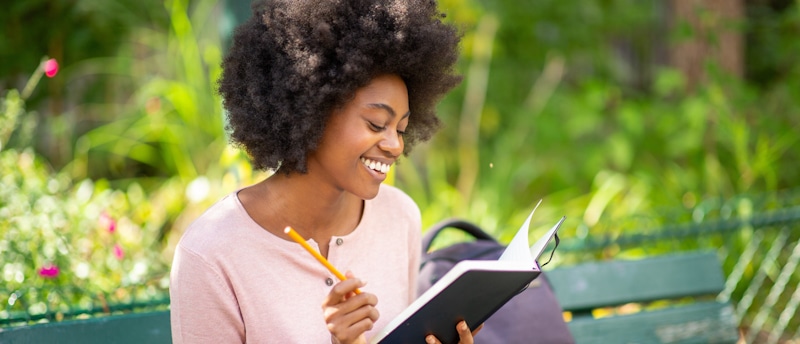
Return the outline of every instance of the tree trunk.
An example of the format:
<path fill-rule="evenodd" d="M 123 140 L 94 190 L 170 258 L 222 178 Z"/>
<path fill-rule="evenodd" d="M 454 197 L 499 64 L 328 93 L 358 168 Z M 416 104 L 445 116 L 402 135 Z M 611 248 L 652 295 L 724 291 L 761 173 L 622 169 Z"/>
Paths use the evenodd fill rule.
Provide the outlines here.
<path fill-rule="evenodd" d="M 692 34 L 687 37 L 682 34 L 670 45 L 669 54 L 670 65 L 682 71 L 686 77 L 690 89 L 706 80 L 706 63 L 715 64 L 725 71 L 739 77 L 743 76 L 743 35 L 740 25 L 744 19 L 744 6 L 742 0 L 670 0 L 670 25 L 674 32 L 687 32 L 683 28 L 688 28 Z"/>

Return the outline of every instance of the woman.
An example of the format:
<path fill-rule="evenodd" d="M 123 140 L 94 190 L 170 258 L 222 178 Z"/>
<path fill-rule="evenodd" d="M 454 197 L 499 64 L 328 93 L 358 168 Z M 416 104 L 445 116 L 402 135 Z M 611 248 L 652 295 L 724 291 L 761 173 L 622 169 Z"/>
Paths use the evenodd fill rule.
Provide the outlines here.
<path fill-rule="evenodd" d="M 381 184 L 400 156 L 416 142 L 429 139 L 440 124 L 433 110 L 437 101 L 461 80 L 453 72 L 459 37 L 455 28 L 442 23 L 435 1 L 281 0 L 260 2 L 253 6 L 253 17 L 236 30 L 229 55 L 225 58 L 219 88 L 228 116 L 231 141 L 248 152 L 254 167 L 276 172 L 262 182 L 234 192 L 213 205 L 186 230 L 175 252 L 171 280 L 171 311 L 173 340 L 177 343 L 279 342 L 284 343 L 362 343 L 414 300 L 420 249 L 420 212 L 412 200 L 398 189 Z M 348 271 L 346 281 L 339 281 L 297 243 L 291 241 L 282 229 L 290 225 L 337 268 Z M 472 335 L 463 322 L 457 325 L 463 343 L 472 343 Z M 437 343 L 430 335 L 419 342 Z"/>

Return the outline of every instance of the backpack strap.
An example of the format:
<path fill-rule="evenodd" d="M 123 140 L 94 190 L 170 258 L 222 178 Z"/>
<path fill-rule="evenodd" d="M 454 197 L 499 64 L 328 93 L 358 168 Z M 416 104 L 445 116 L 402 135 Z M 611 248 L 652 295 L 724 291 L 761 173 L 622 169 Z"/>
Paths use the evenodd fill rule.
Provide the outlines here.
<path fill-rule="evenodd" d="M 447 219 L 436 224 L 429 228 L 422 240 L 422 254 L 426 253 L 430 248 L 437 235 L 445 229 L 450 228 L 458 229 L 472 236 L 478 240 L 488 240 L 493 242 L 497 242 L 494 238 L 485 232 L 478 226 L 470 222 L 459 219 Z"/>

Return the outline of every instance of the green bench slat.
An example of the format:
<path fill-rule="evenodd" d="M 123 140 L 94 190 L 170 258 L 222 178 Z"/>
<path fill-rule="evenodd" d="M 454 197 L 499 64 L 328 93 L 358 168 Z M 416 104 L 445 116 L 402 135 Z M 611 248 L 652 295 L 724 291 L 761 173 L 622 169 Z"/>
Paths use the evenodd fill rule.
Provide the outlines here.
<path fill-rule="evenodd" d="M 666 299 L 673 299 L 687 296 L 716 295 L 723 289 L 725 281 L 721 266 L 715 253 L 711 252 L 700 252 L 652 257 L 641 260 L 619 260 L 584 264 L 572 267 L 559 268 L 545 272 L 564 311 L 578 311 L 602 307 L 613 306 L 633 302 L 642 302 Z"/>
<path fill-rule="evenodd" d="M 169 311 L 156 311 L 158 312 L 137 313 L 99 317 L 81 320 L 73 320 L 19 327 L 0 328 L 0 343 L 8 344 L 19 343 L 105 343 L 134 344 L 149 343 L 147 344 L 171 343 L 170 315 Z"/>
<path fill-rule="evenodd" d="M 715 302 L 706 302 L 695 304 L 627 315 L 623 315 L 596 319 L 573 319 L 568 325 L 575 339 L 577 344 L 640 343 L 736 343 L 738 339 L 737 326 L 734 315 L 734 311 L 731 305 Z"/>

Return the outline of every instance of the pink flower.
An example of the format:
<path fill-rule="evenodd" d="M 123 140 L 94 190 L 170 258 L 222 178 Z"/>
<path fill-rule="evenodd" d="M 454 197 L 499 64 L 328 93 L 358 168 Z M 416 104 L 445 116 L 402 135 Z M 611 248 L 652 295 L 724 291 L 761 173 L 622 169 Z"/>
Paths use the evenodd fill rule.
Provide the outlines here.
<path fill-rule="evenodd" d="M 122 260 L 124 256 L 124 252 L 122 248 L 119 244 L 115 244 L 113 251 L 115 256 L 118 260 Z"/>
<path fill-rule="evenodd" d="M 59 275 L 60 271 L 58 267 L 52 264 L 49 264 L 45 266 L 41 268 L 40 268 L 38 272 L 41 277 L 51 279 L 56 277 Z"/>
<path fill-rule="evenodd" d="M 51 58 L 44 63 L 43 66 L 44 71 L 47 77 L 51 78 L 55 76 L 59 70 L 59 66 L 56 60 Z"/>
<path fill-rule="evenodd" d="M 108 213 L 104 211 L 100 216 L 99 221 L 100 226 L 107 229 L 111 233 L 115 232 L 116 226 L 116 222 Z"/>

